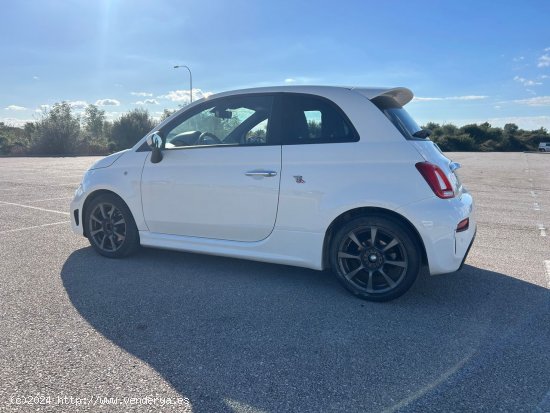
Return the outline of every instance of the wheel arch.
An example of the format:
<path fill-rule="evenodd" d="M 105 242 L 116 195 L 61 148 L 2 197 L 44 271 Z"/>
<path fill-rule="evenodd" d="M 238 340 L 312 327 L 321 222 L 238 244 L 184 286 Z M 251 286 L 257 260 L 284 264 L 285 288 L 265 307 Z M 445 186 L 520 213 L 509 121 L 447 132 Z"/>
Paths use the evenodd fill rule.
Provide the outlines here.
<path fill-rule="evenodd" d="M 421 259 L 422 264 L 428 264 L 427 254 L 423 240 L 418 231 L 415 227 L 408 219 L 392 210 L 376 207 L 359 207 L 345 212 L 341 214 L 333 220 L 325 232 L 325 236 L 323 244 L 323 249 L 322 264 L 324 269 L 330 268 L 329 255 L 330 244 L 335 233 L 341 226 L 353 219 L 358 217 L 381 216 L 391 219 L 405 226 L 413 236 L 420 247 L 422 256 Z"/>
<path fill-rule="evenodd" d="M 82 221 L 83 235 L 88 238 L 87 230 L 87 226 L 85 223 L 85 219 L 88 208 L 92 201 L 98 197 L 104 195 L 111 195 L 117 197 L 120 201 L 124 203 L 132 215 L 135 222 L 135 218 L 132 212 L 128 205 L 120 195 L 111 190 L 105 189 L 97 189 L 89 194 L 86 198 L 83 204 L 82 211 Z"/>

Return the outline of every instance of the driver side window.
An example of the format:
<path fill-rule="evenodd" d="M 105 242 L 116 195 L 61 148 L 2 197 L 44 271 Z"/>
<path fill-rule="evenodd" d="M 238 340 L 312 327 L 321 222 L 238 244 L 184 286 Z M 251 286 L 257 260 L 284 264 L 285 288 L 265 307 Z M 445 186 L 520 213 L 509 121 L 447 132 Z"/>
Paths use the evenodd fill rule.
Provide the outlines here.
<path fill-rule="evenodd" d="M 165 140 L 165 149 L 173 149 L 185 147 L 204 146 L 228 146 L 251 145 L 264 145 L 268 143 L 269 125 L 273 103 L 273 97 L 264 95 L 256 96 L 247 95 L 220 99 L 206 103 L 190 115 L 186 114 L 181 118 L 170 124 L 164 132 Z"/>

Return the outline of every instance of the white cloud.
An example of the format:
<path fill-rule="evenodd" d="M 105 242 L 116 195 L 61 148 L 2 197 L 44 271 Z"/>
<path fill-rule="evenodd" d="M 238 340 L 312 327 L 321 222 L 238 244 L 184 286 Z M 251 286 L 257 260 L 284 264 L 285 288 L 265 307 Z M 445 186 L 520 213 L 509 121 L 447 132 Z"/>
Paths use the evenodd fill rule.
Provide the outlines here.
<path fill-rule="evenodd" d="M 525 86 L 531 86 L 540 85 L 543 83 L 537 81 L 524 78 L 519 76 L 515 76 L 513 80 L 518 82 Z"/>
<path fill-rule="evenodd" d="M 550 54 L 545 54 L 539 57 L 537 66 L 540 67 L 549 67 L 550 65 Z"/>
<path fill-rule="evenodd" d="M 79 100 L 77 101 L 67 101 L 67 102 L 71 107 L 72 108 L 78 110 L 85 109 L 88 104 L 86 101 Z"/>
<path fill-rule="evenodd" d="M 38 113 L 42 114 L 46 112 L 50 109 L 51 106 L 47 104 L 43 104 L 37 108 L 36 107 L 35 112 Z"/>
<path fill-rule="evenodd" d="M 550 106 L 550 96 L 540 96 L 531 98 L 527 99 L 523 99 L 515 100 L 513 102 L 524 105 L 533 106 Z"/>
<path fill-rule="evenodd" d="M 549 52 L 550 51 L 550 47 L 548 47 L 544 49 L 545 52 Z"/>
<path fill-rule="evenodd" d="M 318 79 L 316 78 L 302 76 L 300 77 L 291 77 L 284 79 L 284 83 L 289 84 L 293 84 L 297 83 L 304 84 L 310 84 L 310 83 L 318 81 Z"/>
<path fill-rule="evenodd" d="M 7 117 L 9 118 L 0 118 L 0 122 L 1 122 L 9 126 L 16 127 L 22 127 L 28 122 L 33 122 L 33 120 L 31 119 L 22 119 Z"/>
<path fill-rule="evenodd" d="M 37 76 L 33 76 L 34 81 L 35 80 L 39 80 L 39 77 Z"/>
<path fill-rule="evenodd" d="M 524 56 L 520 56 L 520 57 L 513 58 L 513 61 L 516 62 L 522 61 L 526 58 Z"/>
<path fill-rule="evenodd" d="M 485 120 L 494 126 L 501 127 L 508 123 L 513 123 L 517 125 L 522 129 L 529 130 L 535 130 L 543 127 L 550 130 L 550 116 L 517 116 L 515 117 L 508 117 L 492 118 Z M 482 123 L 481 121 L 476 123 Z"/>
<path fill-rule="evenodd" d="M 145 92 L 131 92 L 130 94 L 134 96 L 147 97 L 152 97 L 153 95 L 153 93 Z"/>
<path fill-rule="evenodd" d="M 189 102 L 189 89 L 185 90 L 178 90 L 170 91 L 164 95 L 157 96 L 157 98 L 169 100 L 173 102 Z M 205 98 L 213 94 L 212 92 L 205 92 L 200 89 L 193 89 L 193 101 L 203 98 Z"/>
<path fill-rule="evenodd" d="M 119 101 L 115 99 L 100 99 L 95 102 L 95 105 L 100 106 L 120 106 L 120 101 Z"/>
<path fill-rule="evenodd" d="M 27 108 L 20 106 L 14 105 L 10 105 L 6 107 L 5 106 L 5 110 L 14 111 L 23 111 L 27 110 Z"/>
<path fill-rule="evenodd" d="M 114 111 L 106 111 L 105 115 L 108 120 L 112 121 L 119 118 L 121 116 L 122 112 Z"/>
<path fill-rule="evenodd" d="M 146 99 L 142 101 L 138 101 L 134 103 L 137 105 L 158 105 L 159 103 L 157 99 Z"/>
<path fill-rule="evenodd" d="M 432 101 L 441 101 L 445 99 L 446 98 L 438 97 L 416 97 L 416 95 L 413 99 L 413 101 L 417 102 Z"/>
<path fill-rule="evenodd" d="M 468 95 L 464 96 L 460 96 L 448 97 L 444 98 L 446 100 L 468 100 L 466 101 L 473 100 L 482 100 L 488 98 L 488 96 L 482 95 Z"/>
<path fill-rule="evenodd" d="M 462 96 L 440 97 L 414 97 L 413 101 L 423 102 L 426 101 L 442 101 L 447 100 L 454 101 L 458 100 L 461 101 L 482 100 L 488 98 L 488 96 L 480 95 L 464 95 L 466 96 Z"/>

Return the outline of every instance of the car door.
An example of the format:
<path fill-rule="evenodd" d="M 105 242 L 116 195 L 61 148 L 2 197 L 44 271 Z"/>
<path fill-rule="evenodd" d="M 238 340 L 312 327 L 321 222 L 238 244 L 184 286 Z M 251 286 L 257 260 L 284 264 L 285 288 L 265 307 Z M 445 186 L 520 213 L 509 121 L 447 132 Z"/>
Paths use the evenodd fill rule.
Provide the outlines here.
<path fill-rule="evenodd" d="M 184 113 L 165 126 L 159 133 L 163 138 L 163 159 L 158 163 L 146 162 L 143 170 L 141 185 L 143 211 L 146 223 L 151 232 L 176 235 L 238 241 L 259 241 L 269 236 L 274 226 L 277 213 L 280 175 L 281 171 L 281 148 L 272 119 L 274 97 L 269 95 L 239 95 L 232 97 L 216 99 Z"/>

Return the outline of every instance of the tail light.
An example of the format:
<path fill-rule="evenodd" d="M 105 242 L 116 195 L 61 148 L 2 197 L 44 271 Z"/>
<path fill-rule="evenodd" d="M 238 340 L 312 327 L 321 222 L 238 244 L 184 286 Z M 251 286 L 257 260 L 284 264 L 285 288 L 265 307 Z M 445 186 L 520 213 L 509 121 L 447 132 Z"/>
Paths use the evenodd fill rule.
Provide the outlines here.
<path fill-rule="evenodd" d="M 415 166 L 426 181 L 436 196 L 443 199 L 453 198 L 456 195 L 451 184 L 445 174 L 437 165 L 427 162 L 418 162 Z"/>

